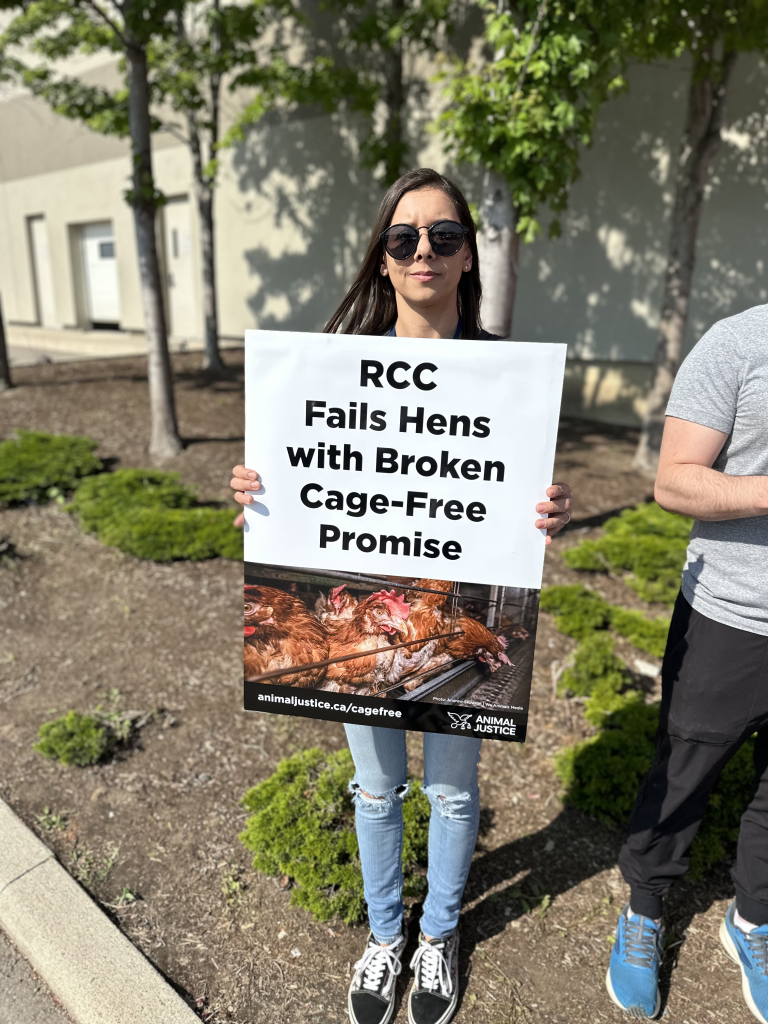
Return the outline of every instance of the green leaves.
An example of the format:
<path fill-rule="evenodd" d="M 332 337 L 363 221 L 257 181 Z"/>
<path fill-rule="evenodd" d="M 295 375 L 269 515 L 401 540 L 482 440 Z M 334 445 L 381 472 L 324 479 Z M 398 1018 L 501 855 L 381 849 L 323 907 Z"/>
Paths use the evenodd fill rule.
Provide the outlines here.
<path fill-rule="evenodd" d="M 490 1 L 481 3 L 486 13 L 485 40 L 494 53 L 492 61 L 487 54 L 479 67 L 470 61 L 456 64 L 452 73 L 445 75 L 448 106 L 438 122 L 449 152 L 460 162 L 476 163 L 507 178 L 519 214 L 518 231 L 526 242 L 534 239 L 541 231 L 537 213 L 543 202 L 557 215 L 565 209 L 570 185 L 578 178 L 580 146 L 590 145 L 597 112 L 602 101 L 625 87 L 623 72 L 625 57 L 621 27 L 624 18 L 620 6 L 613 2 L 550 3 L 544 15 L 528 0 L 519 4 L 515 15 Z M 560 226 L 556 215 L 549 230 L 558 235 Z M 525 18 L 521 29 L 518 16 Z"/>

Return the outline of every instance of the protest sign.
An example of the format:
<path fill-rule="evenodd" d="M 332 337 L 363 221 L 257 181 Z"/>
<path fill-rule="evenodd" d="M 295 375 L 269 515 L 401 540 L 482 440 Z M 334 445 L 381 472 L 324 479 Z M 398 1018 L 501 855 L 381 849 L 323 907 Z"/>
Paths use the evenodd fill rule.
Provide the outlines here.
<path fill-rule="evenodd" d="M 545 537 L 533 528 L 536 507 L 551 482 L 566 345 L 248 331 L 246 335 L 246 464 L 258 471 L 262 486 L 245 512 L 245 708 L 343 721 L 522 740 L 525 736 Z"/>

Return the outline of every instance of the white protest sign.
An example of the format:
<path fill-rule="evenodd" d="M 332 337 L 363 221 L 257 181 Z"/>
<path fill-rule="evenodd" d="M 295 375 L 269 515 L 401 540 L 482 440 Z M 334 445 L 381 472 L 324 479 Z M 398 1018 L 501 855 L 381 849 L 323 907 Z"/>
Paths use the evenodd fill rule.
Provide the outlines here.
<path fill-rule="evenodd" d="M 533 525 L 552 476 L 566 349 L 563 344 L 399 338 L 264 331 L 246 331 L 246 465 L 259 472 L 263 487 L 246 511 L 245 559 L 250 562 L 361 573 L 439 578 L 527 588 L 540 588 L 545 541 Z"/>

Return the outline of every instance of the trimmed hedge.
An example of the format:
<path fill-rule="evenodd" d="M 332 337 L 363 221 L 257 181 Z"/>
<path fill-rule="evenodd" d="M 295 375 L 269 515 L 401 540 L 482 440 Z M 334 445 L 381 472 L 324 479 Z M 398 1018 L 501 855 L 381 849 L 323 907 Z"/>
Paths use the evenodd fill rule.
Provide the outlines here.
<path fill-rule="evenodd" d="M 666 512 L 656 502 L 638 505 L 607 521 L 604 527 L 605 535 L 597 540 L 587 540 L 563 552 L 564 563 L 574 569 L 593 572 L 622 571 L 629 573 L 626 581 L 645 601 L 673 604 L 679 589 L 680 577 L 693 520 Z"/>
<path fill-rule="evenodd" d="M 98 443 L 88 437 L 57 435 L 18 429 L 16 438 L 0 442 L 0 503 L 43 502 L 54 496 L 74 490 L 83 478 L 102 471 L 104 465 L 93 453 Z"/>
<path fill-rule="evenodd" d="M 84 529 L 97 534 L 101 542 L 141 558 L 161 562 L 177 560 L 200 560 L 219 556 L 239 561 L 243 556 L 242 533 L 234 528 L 232 511 L 197 505 L 194 493 L 180 482 L 178 474 L 144 469 L 124 469 L 94 477 L 83 482 L 75 493 L 70 509 L 78 515 Z"/>
<path fill-rule="evenodd" d="M 290 904 L 307 909 L 317 921 L 327 921 L 336 914 L 348 925 L 363 919 L 365 904 L 358 847 L 354 824 L 354 809 L 348 787 L 355 770 L 350 752 L 345 750 L 329 755 L 315 747 L 282 760 L 270 777 L 248 791 L 241 802 L 252 813 L 239 839 L 254 854 L 253 867 L 264 874 L 286 876 L 294 882 Z M 406 895 L 416 895 L 424 890 L 425 880 L 422 872 L 426 865 L 429 807 L 428 799 L 419 785 L 414 783 L 403 805 L 404 824 L 403 865 Z"/>

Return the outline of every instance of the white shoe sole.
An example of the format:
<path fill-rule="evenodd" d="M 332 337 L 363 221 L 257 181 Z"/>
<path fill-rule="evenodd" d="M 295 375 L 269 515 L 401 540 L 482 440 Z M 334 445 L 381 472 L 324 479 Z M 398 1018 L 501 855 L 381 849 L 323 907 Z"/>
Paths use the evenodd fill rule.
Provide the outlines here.
<path fill-rule="evenodd" d="M 739 967 L 742 977 L 742 991 L 744 999 L 755 1018 L 763 1024 L 768 1024 L 768 1019 L 760 1011 L 756 1005 L 752 996 L 747 976 L 736 947 L 729 933 L 725 920 L 720 924 L 719 935 L 721 943 L 730 959 Z"/>
<path fill-rule="evenodd" d="M 610 973 L 610 966 L 606 975 L 606 987 L 609 995 L 613 1003 L 634 1019 L 645 1020 L 652 1020 L 657 1018 L 661 1008 L 661 994 L 657 991 L 657 1001 L 653 1014 L 649 1017 L 638 1008 L 627 1009 L 619 1000 L 615 993 L 611 982 Z"/>
<path fill-rule="evenodd" d="M 459 942 L 457 937 L 454 963 L 455 965 L 454 976 L 452 979 L 454 986 L 453 996 L 451 1002 L 444 1013 L 435 1024 L 447 1024 L 452 1018 L 455 1013 L 458 1002 L 459 988 L 459 977 L 458 964 Z M 411 1009 L 411 996 L 413 992 L 414 981 L 411 986 L 408 997 L 407 1005 L 408 1017 L 408 1024 L 416 1024 Z"/>

